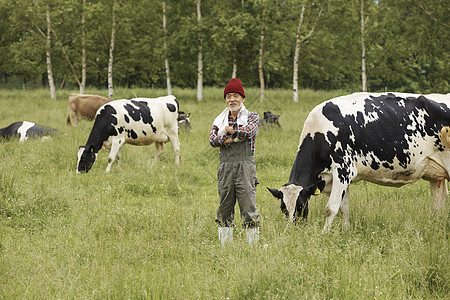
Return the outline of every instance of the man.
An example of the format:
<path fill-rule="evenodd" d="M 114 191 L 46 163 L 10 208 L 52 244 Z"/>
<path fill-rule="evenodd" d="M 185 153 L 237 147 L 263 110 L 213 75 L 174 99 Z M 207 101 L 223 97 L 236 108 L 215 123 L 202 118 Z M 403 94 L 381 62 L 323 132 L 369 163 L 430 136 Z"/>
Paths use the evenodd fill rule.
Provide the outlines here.
<path fill-rule="evenodd" d="M 257 243 L 259 238 L 259 215 L 255 204 L 256 194 L 256 185 L 259 183 L 256 176 L 256 169 L 254 156 L 256 135 L 258 130 L 259 117 L 257 113 L 248 111 L 244 106 L 245 94 L 241 81 L 234 77 L 226 86 L 224 90 L 224 96 L 227 106 L 223 112 L 216 117 L 213 123 L 209 139 L 211 147 L 220 147 L 220 163 L 218 171 L 218 190 L 220 201 L 216 221 L 219 225 L 219 238 L 223 246 L 232 240 L 234 221 L 234 208 L 237 198 L 243 224 L 246 229 L 247 239 L 250 245 Z"/>

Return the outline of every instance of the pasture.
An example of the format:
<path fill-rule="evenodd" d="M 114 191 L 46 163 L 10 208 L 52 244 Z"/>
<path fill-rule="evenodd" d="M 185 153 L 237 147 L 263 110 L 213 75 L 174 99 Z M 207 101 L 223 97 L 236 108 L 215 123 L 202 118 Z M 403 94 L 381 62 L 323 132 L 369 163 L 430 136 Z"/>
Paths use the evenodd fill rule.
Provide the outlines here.
<path fill-rule="evenodd" d="M 450 275 L 449 235 L 450 221 L 448 200 L 441 215 L 433 215 L 428 182 L 422 181 L 397 189 L 361 182 L 350 186 L 350 230 L 342 230 L 340 213 L 336 218 L 330 233 L 323 235 L 325 197 L 321 195 L 311 198 L 308 224 L 299 226 L 288 225 L 279 208 L 280 203 L 271 196 L 265 187 L 278 188 L 287 182 L 296 151 L 303 123 L 308 113 L 317 103 L 346 92 L 301 91 L 298 103 L 292 103 L 291 91 L 267 90 L 265 102 L 260 103 L 257 89 L 246 89 L 246 107 L 262 115 L 268 109 L 279 116 L 282 128 L 259 128 L 255 154 L 258 176 L 257 205 L 262 219 L 260 241 L 256 247 L 248 247 L 243 228 L 237 225 L 232 246 L 221 248 L 214 219 L 218 203 L 216 179 L 219 151 L 209 146 L 208 137 L 212 120 L 224 109 L 223 89 L 205 88 L 203 101 L 197 102 L 195 90 L 174 89 L 182 111 L 191 113 L 191 133 L 180 131 L 182 161 L 179 168 L 174 167 L 171 146 L 167 143 L 160 161 L 154 165 L 155 145 L 144 147 L 124 145 L 121 163 L 113 165 L 110 173 L 104 173 L 107 163 L 107 152 L 100 151 L 96 162 L 88 174 L 75 174 L 78 147 L 86 142 L 93 122 L 81 121 L 76 128 L 66 126 L 68 96 L 72 91 L 58 91 L 56 102 L 49 99 L 48 90 L 0 90 L 0 128 L 16 121 L 26 120 L 58 129 L 62 134 L 58 137 L 44 141 L 39 140 L 0 142 L 0 298 L 5 299 L 154 299 L 448 299 Z M 163 90 L 116 89 L 115 99 L 137 96 L 154 97 L 165 95 Z M 106 91 L 89 90 L 85 93 L 106 95 Z M 241 224 L 236 206 L 236 224 Z"/>

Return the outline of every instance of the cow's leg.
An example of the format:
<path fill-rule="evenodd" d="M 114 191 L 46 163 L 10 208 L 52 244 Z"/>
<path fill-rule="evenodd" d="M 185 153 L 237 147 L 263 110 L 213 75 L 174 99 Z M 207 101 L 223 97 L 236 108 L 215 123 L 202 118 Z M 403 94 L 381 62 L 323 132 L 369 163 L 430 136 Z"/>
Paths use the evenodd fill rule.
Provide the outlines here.
<path fill-rule="evenodd" d="M 348 197 L 348 187 L 350 182 L 352 178 L 347 178 L 345 183 L 340 180 L 337 168 L 334 168 L 332 172 L 333 179 L 331 193 L 327 204 L 325 208 L 326 220 L 325 225 L 322 231 L 323 233 L 328 231 L 331 227 L 333 221 L 341 206 L 342 201 L 344 201 L 343 207 L 348 206 L 349 202 L 349 198 L 342 200 L 346 197 Z M 356 174 L 356 171 L 353 167 L 350 171 L 350 174 Z"/>
<path fill-rule="evenodd" d="M 341 183 L 336 183 L 335 185 L 336 180 L 334 180 L 331 194 L 330 195 L 328 202 L 325 208 L 325 212 L 326 218 L 325 225 L 322 231 L 323 233 L 328 231 L 331 227 L 332 221 L 333 223 L 334 218 L 338 212 L 345 192 L 346 191 L 346 187 L 345 185 Z"/>
<path fill-rule="evenodd" d="M 78 113 L 72 110 L 70 112 L 72 123 L 72 124 L 75 128 L 78 124 L 79 118 Z"/>
<path fill-rule="evenodd" d="M 156 151 L 155 154 L 155 164 L 158 161 L 163 151 L 163 149 L 164 143 L 160 142 L 155 142 Z"/>
<path fill-rule="evenodd" d="M 436 212 L 441 211 L 444 206 L 446 197 L 448 195 L 447 182 L 444 178 L 443 180 L 437 181 L 430 181 L 430 185 L 431 197 L 433 202 L 433 206 Z"/>
<path fill-rule="evenodd" d="M 111 141 L 111 147 L 110 152 L 108 158 L 108 165 L 105 171 L 106 172 L 110 172 L 110 171 L 112 164 L 117 156 L 118 152 L 119 153 L 121 145 L 123 144 L 123 140 L 121 143 L 119 139 L 115 139 Z"/>
<path fill-rule="evenodd" d="M 341 212 L 343 216 L 343 221 L 344 229 L 346 229 L 346 231 L 349 227 L 349 208 L 350 204 L 349 193 L 349 187 L 347 187 L 346 191 L 345 189 L 345 194 L 341 202 L 340 209 Z"/>
<path fill-rule="evenodd" d="M 178 128 L 175 130 L 167 130 L 167 134 L 172 145 L 172 147 L 174 152 L 175 160 L 175 165 L 178 166 L 179 166 L 180 160 L 180 145 L 178 135 Z"/>

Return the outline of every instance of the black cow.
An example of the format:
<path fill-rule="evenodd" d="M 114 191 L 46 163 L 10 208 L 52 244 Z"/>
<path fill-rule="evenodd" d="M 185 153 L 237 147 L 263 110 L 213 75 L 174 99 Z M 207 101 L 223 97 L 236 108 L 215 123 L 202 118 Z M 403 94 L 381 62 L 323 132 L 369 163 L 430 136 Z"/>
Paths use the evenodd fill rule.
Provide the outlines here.
<path fill-rule="evenodd" d="M 268 112 L 264 112 L 264 118 L 262 119 L 260 119 L 260 124 L 264 126 L 264 125 L 271 126 L 276 126 L 281 127 L 281 125 L 279 123 L 279 119 L 280 115 L 275 115 L 270 111 L 266 111 Z"/>

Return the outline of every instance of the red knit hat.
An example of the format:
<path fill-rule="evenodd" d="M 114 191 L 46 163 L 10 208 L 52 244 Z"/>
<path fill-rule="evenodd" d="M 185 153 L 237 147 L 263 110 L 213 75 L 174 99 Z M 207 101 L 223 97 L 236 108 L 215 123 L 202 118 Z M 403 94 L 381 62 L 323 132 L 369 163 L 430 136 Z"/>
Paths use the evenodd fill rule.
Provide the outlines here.
<path fill-rule="evenodd" d="M 226 86 L 224 90 L 224 100 L 225 98 L 227 93 L 239 93 L 243 98 L 247 97 L 245 95 L 243 86 L 241 82 L 238 78 L 234 78 L 230 80 L 230 81 Z"/>

